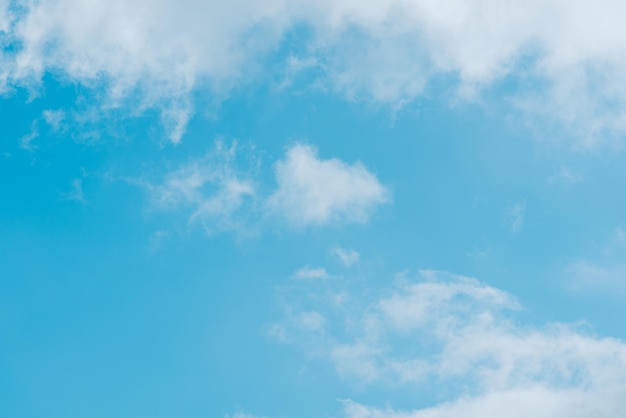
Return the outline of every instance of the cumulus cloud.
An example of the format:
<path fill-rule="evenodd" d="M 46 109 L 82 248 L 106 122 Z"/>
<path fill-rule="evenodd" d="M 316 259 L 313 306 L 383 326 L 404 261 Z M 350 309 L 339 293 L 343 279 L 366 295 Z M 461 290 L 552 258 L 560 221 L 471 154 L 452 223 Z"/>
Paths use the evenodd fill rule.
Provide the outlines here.
<path fill-rule="evenodd" d="M 298 345 L 310 354 L 333 363 L 339 375 L 347 379 L 396 385 L 405 385 L 434 393 L 433 399 L 444 399 L 444 402 L 411 411 L 404 411 L 361 404 L 353 401 L 344 401 L 344 415 L 349 418 L 475 418 L 489 416 L 516 418 L 530 415 L 540 417 L 570 416 L 579 418 L 616 417 L 623 413 L 623 400 L 626 394 L 626 343 L 617 339 L 597 337 L 580 324 L 550 323 L 542 325 L 525 324 L 519 318 L 521 307 L 512 295 L 473 279 L 435 271 L 423 271 L 419 280 L 406 280 L 395 286 L 373 292 L 352 292 L 339 304 L 328 289 L 317 294 L 294 294 L 290 297 L 301 310 L 289 310 L 281 323 L 285 342 Z M 300 324 L 300 311 L 313 311 L 325 318 L 332 327 L 319 320 L 314 332 Z"/>
<path fill-rule="evenodd" d="M 271 211 L 285 217 L 295 226 L 318 225 L 336 221 L 342 221 L 363 223 L 367 221 L 375 209 L 389 200 L 389 192 L 378 180 L 376 176 L 367 170 L 362 163 L 348 164 L 337 159 L 322 160 L 317 155 L 317 150 L 311 146 L 299 144 L 289 149 L 285 158 L 275 164 L 275 172 L 278 188 L 268 199 L 268 205 Z"/>
<path fill-rule="evenodd" d="M 254 150 L 248 148 L 247 157 L 243 159 L 235 141 L 229 146 L 218 140 L 214 150 L 200 158 L 192 160 L 175 169 L 169 171 L 158 181 L 141 180 L 137 182 L 148 189 L 153 208 L 165 211 L 184 211 L 188 213 L 189 223 L 200 223 L 210 233 L 234 231 L 246 234 L 258 231 L 269 218 L 276 219 L 281 223 L 299 226 L 328 224 L 332 222 L 343 223 L 365 223 L 377 207 L 389 200 L 389 192 L 361 163 L 347 164 L 337 159 L 319 160 L 313 147 L 298 144 L 287 150 L 286 157 L 275 164 L 276 189 L 268 193 L 261 183 L 263 167 L 260 158 Z M 328 276 L 324 269 L 307 266 L 296 273 L 296 277 L 307 278 Z M 358 259 L 358 254 L 343 250 L 341 254 L 347 263 Z"/>
<path fill-rule="evenodd" d="M 194 110 L 190 94 L 198 88 L 220 98 L 232 88 L 276 69 L 278 73 L 294 59 L 319 69 L 320 83 L 350 98 L 400 106 L 415 99 L 443 78 L 453 83 L 457 98 L 471 98 L 506 81 L 511 88 L 499 92 L 512 104 L 532 117 L 556 122 L 578 138 L 579 146 L 591 146 L 609 136 L 621 135 L 626 129 L 626 54 L 623 50 L 626 34 L 623 25 L 626 6 L 618 0 L 599 0 L 595 2 L 556 0 L 509 1 L 485 0 L 397 0 L 339 1 L 239 0 L 227 2 L 188 0 L 17 0 L 0 2 L 0 90 L 7 91 L 18 85 L 36 89 L 46 72 L 96 90 L 104 87 L 103 104 L 112 109 L 130 100 L 136 113 L 150 107 L 160 109 L 173 141 L 179 141 Z M 282 42 L 288 34 L 304 30 L 309 35 L 301 37 L 304 44 L 294 47 Z"/>

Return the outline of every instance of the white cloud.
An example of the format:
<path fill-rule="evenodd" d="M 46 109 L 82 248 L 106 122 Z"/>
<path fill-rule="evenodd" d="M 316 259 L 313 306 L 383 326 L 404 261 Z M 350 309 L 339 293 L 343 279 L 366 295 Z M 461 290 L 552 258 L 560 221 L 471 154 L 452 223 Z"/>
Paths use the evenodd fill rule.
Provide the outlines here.
<path fill-rule="evenodd" d="M 580 260 L 570 263 L 565 270 L 565 275 L 569 285 L 574 290 L 591 290 L 617 292 L 621 294 L 626 290 L 626 264 L 617 262 L 602 262 L 586 260 Z"/>
<path fill-rule="evenodd" d="M 231 417 L 234 418 L 266 418 L 268 417 L 263 417 L 256 415 L 254 415 L 243 412 L 240 412 L 242 411 L 236 413 Z M 230 416 L 226 415 L 225 418 L 230 418 Z"/>
<path fill-rule="evenodd" d="M 626 254 L 626 233 L 621 226 L 615 228 L 605 237 L 604 241 L 593 255 L 577 258 L 568 263 L 563 270 L 563 275 L 567 288 L 576 291 L 595 292 L 622 296 L 626 291 L 626 264 L 623 259 Z"/>
<path fill-rule="evenodd" d="M 382 409 L 363 405 L 349 401 L 344 402 L 344 417 L 349 418 L 483 418 L 487 417 L 510 418 L 524 418 L 528 417 L 545 418 L 556 418 L 560 417 L 577 418 L 592 418 L 596 417 L 611 418 L 618 418 L 623 416 L 622 401 L 616 394 L 610 391 L 591 394 L 582 390 L 569 390 L 549 389 L 542 387 L 531 387 L 529 388 L 512 390 L 490 393 L 481 397 L 460 399 L 456 401 L 414 411 L 397 411 L 390 408 Z"/>
<path fill-rule="evenodd" d="M 389 192 L 378 180 L 375 175 L 370 172 L 359 162 L 348 164 L 336 159 L 323 160 L 318 158 L 317 152 L 313 147 L 305 145 L 295 145 L 287 151 L 285 159 L 274 164 L 278 189 L 268 200 L 268 206 L 271 211 L 285 217 L 295 226 L 319 225 L 335 221 L 365 223 L 375 209 L 389 200 Z"/>
<path fill-rule="evenodd" d="M 71 191 L 67 193 L 62 193 L 62 198 L 64 199 L 81 203 L 87 203 L 84 193 L 82 185 L 82 179 L 78 178 L 73 180 L 72 179 L 72 184 Z"/>
<path fill-rule="evenodd" d="M 305 351 L 334 363 L 339 375 L 351 380 L 409 386 L 435 394 L 431 399 L 444 399 L 441 403 L 408 412 L 363 405 L 349 400 L 344 403 L 344 415 L 349 418 L 476 418 L 490 416 L 513 418 L 529 416 L 546 417 L 569 416 L 578 418 L 619 417 L 623 412 L 623 400 L 626 396 L 626 343 L 616 339 L 597 337 L 577 324 L 549 323 L 541 326 L 525 324 L 516 319 L 520 306 L 511 295 L 473 279 L 434 271 L 424 271 L 420 281 L 406 281 L 394 287 L 370 292 L 351 292 L 350 303 L 337 305 L 321 294 L 291 295 L 294 301 L 281 325 L 285 342 L 300 345 Z M 310 330 L 298 324 L 300 312 L 295 306 L 305 306 L 302 312 L 317 312 L 336 326 Z"/>
<path fill-rule="evenodd" d="M 294 277 L 298 279 L 324 279 L 330 277 L 324 267 L 313 267 L 308 265 L 301 268 L 295 272 Z"/>
<path fill-rule="evenodd" d="M 165 242 L 169 239 L 170 233 L 164 230 L 158 230 L 150 235 L 149 239 L 148 252 L 153 255 L 159 252 L 163 247 Z"/>
<path fill-rule="evenodd" d="M 398 106 L 416 98 L 442 77 L 454 83 L 459 97 L 470 98 L 506 80 L 512 88 L 499 93 L 533 117 L 555 121 L 579 138 L 577 144 L 586 147 L 626 131 L 626 54 L 623 50 L 626 34 L 623 24 L 626 6 L 618 0 L 600 0 L 593 2 L 558 0 L 465 0 L 401 0 L 335 1 L 237 0 L 230 2 L 187 0 L 76 0 L 4 1 L 0 3 L 0 44 L 13 46 L 0 52 L 0 90 L 6 91 L 18 85 L 35 89 L 46 71 L 93 89 L 105 86 L 104 107 L 114 108 L 130 100 L 136 113 L 150 107 L 161 109 L 172 140 L 178 142 L 193 111 L 191 92 L 198 88 L 218 98 L 234 86 L 259 77 L 276 67 L 287 65 L 271 54 L 290 46 L 282 43 L 288 33 L 303 27 L 311 28 L 305 44 L 287 52 L 292 59 L 318 66 L 322 83 L 350 97 Z"/>
<path fill-rule="evenodd" d="M 55 110 L 47 109 L 42 112 L 42 117 L 44 121 L 48 124 L 53 132 L 59 132 L 63 127 L 64 122 L 66 118 L 65 112 L 61 110 Z"/>
<path fill-rule="evenodd" d="M 31 152 L 37 149 L 38 146 L 32 142 L 39 137 L 39 130 L 37 121 L 33 121 L 31 125 L 31 129 L 29 133 L 21 137 L 19 141 L 21 148 L 27 151 Z"/>
<path fill-rule="evenodd" d="M 318 159 L 312 146 L 297 145 L 289 149 L 285 158 L 274 165 L 277 187 L 273 192 L 264 194 L 260 183 L 262 166 L 257 152 L 249 147 L 247 157 L 242 159 L 235 140 L 229 147 L 217 140 L 215 149 L 204 156 L 168 172 L 157 182 L 145 180 L 134 181 L 148 189 L 153 208 L 165 211 L 187 211 L 189 223 L 199 222 L 209 234 L 226 231 L 234 231 L 247 235 L 256 233 L 270 217 L 277 218 L 279 222 L 298 226 L 327 224 L 333 222 L 352 222 L 365 223 L 376 208 L 387 201 L 389 193 L 360 162 L 350 165 L 336 159 L 324 160 Z M 329 276 L 324 269 L 307 266 L 296 273 L 296 278 Z M 358 253 L 345 252 L 346 262 L 358 259 Z"/>
<path fill-rule="evenodd" d="M 512 233 L 516 233 L 520 232 L 523 227 L 526 209 L 526 205 L 525 202 L 518 202 L 508 207 L 506 211 L 505 217 L 508 224 Z"/>
<path fill-rule="evenodd" d="M 198 160 L 192 161 L 183 167 L 168 173 L 160 184 L 154 185 L 150 183 L 146 185 L 149 189 L 154 207 L 164 210 L 178 210 L 183 209 L 189 212 L 189 222 L 200 222 L 209 234 L 223 231 L 234 230 L 241 233 L 250 232 L 248 228 L 248 218 L 251 211 L 249 206 L 253 205 L 256 194 L 256 189 L 253 180 L 249 178 L 250 174 L 238 169 L 236 165 L 237 151 L 237 143 L 233 142 L 231 146 L 227 148 L 222 142 L 217 142 L 215 150 Z"/>
<path fill-rule="evenodd" d="M 344 266 L 349 267 L 359 262 L 360 254 L 356 251 L 352 249 L 347 249 L 337 246 L 330 248 L 331 254 L 337 258 Z"/>
<path fill-rule="evenodd" d="M 8 0 L 3 0 L 0 4 L 0 32 L 6 32 L 10 30 L 11 19 L 12 20 L 8 10 L 9 5 L 7 1 Z"/>
<path fill-rule="evenodd" d="M 561 169 L 555 174 L 549 178 L 549 182 L 552 183 L 561 182 L 559 183 L 574 184 L 583 181 L 583 177 L 580 175 L 573 172 L 570 168 L 566 167 L 561 167 Z"/>

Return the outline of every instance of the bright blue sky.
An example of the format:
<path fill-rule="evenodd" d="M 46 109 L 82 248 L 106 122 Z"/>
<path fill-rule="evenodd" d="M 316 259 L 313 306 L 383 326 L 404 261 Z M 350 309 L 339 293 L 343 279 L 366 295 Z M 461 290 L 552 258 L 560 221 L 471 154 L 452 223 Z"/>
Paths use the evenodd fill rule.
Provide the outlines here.
<path fill-rule="evenodd" d="M 608 0 L 592 5 L 561 1 L 442 1 L 233 2 L 159 1 L 0 0 L 0 417 L 227 417 L 234 418 L 343 417 L 347 418 L 620 417 L 626 395 L 626 329 L 623 324 L 626 292 L 625 95 L 624 5 Z"/>

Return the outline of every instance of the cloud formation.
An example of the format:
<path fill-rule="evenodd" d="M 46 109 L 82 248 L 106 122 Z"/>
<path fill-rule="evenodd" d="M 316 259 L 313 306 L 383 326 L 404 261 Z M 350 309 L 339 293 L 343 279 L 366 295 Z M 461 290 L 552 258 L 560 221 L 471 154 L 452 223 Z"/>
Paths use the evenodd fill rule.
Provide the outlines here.
<path fill-rule="evenodd" d="M 626 264 L 623 260 L 626 253 L 626 233 L 621 226 L 614 229 L 609 237 L 605 237 L 605 242 L 598 246 L 597 254 L 589 254 L 585 257 L 573 259 L 564 268 L 562 274 L 567 287 L 575 291 L 581 291 L 587 294 L 594 293 L 621 296 L 626 292 Z"/>
<path fill-rule="evenodd" d="M 337 159 L 322 160 L 317 155 L 317 150 L 311 146 L 298 144 L 288 150 L 285 159 L 275 164 L 275 172 L 278 188 L 267 200 L 270 210 L 283 216 L 295 226 L 319 225 L 331 222 L 350 222 L 365 223 L 376 208 L 389 200 L 389 193 L 373 174 L 366 169 L 362 163 L 347 164 Z"/>
<path fill-rule="evenodd" d="M 160 182 L 139 182 L 149 190 L 153 207 L 162 210 L 182 210 L 190 212 L 189 223 L 200 222 L 209 233 L 233 230 L 246 233 L 259 227 L 264 219 L 277 218 L 279 222 L 301 227 L 312 225 L 320 226 L 332 223 L 365 223 L 378 207 L 389 200 L 390 192 L 360 162 L 348 164 L 336 159 L 322 160 L 318 158 L 313 147 L 300 144 L 287 149 L 285 158 L 274 165 L 276 189 L 266 194 L 260 180 L 262 166 L 259 158 L 253 154 L 247 159 L 254 162 L 248 167 L 241 163 L 236 141 L 229 146 L 217 141 L 215 150 L 201 158 L 193 160 L 182 166 L 165 174 Z M 301 276 L 312 275 L 314 271 L 302 270 Z M 346 253 L 345 257 L 354 258 L 354 254 Z"/>
<path fill-rule="evenodd" d="M 621 416 L 626 389 L 626 343 L 616 339 L 597 337 L 576 324 L 550 323 L 540 326 L 526 325 L 515 319 L 521 306 L 511 295 L 473 279 L 434 271 L 422 271 L 418 281 L 405 280 L 395 287 L 357 294 L 342 289 L 326 287 L 317 294 L 297 295 L 297 289 L 290 297 L 303 312 L 317 314 L 317 325 L 334 324 L 312 332 L 301 324 L 300 310 L 289 311 L 281 324 L 285 341 L 301 346 L 309 354 L 333 363 L 339 375 L 347 379 L 396 385 L 406 384 L 448 396 L 447 402 L 412 411 L 398 411 L 346 401 L 343 407 L 347 418 L 408 418 L 475 418 L 487 416 L 514 418 L 531 415 L 541 417 L 568 416 L 583 418 Z M 323 285 L 346 286 L 339 283 Z"/>
<path fill-rule="evenodd" d="M 144 183 L 149 190 L 153 207 L 162 210 L 184 210 L 190 212 L 189 223 L 200 222 L 209 234 L 233 230 L 243 233 L 250 232 L 248 219 L 256 198 L 256 185 L 253 179 L 253 172 L 237 168 L 237 143 L 233 142 L 229 147 L 218 141 L 214 150 L 200 159 L 192 161 L 185 165 L 166 174 L 163 180 L 159 184 Z"/>
<path fill-rule="evenodd" d="M 307 265 L 297 270 L 293 276 L 297 279 L 324 279 L 329 277 L 329 275 L 324 267 L 314 267 Z"/>
<path fill-rule="evenodd" d="M 356 251 L 352 249 L 348 249 L 337 246 L 335 246 L 330 249 L 330 253 L 342 263 L 346 267 L 350 267 L 355 264 L 359 262 L 360 258 L 360 254 Z"/>
<path fill-rule="evenodd" d="M 509 206 L 506 210 L 505 217 L 506 221 L 509 225 L 510 229 L 512 233 L 519 233 L 523 227 L 524 223 L 526 208 L 526 204 L 522 201 Z"/>
<path fill-rule="evenodd" d="M 239 0 L 228 2 L 185 0 L 39 0 L 0 1 L 0 90 L 5 92 L 17 86 L 35 89 L 46 72 L 96 90 L 104 87 L 103 102 L 111 109 L 131 100 L 136 113 L 148 107 L 159 108 L 173 142 L 180 141 L 193 110 L 191 91 L 201 89 L 218 98 L 237 85 L 262 77 L 267 72 L 279 74 L 293 62 L 308 63 L 298 69 L 319 68 L 322 84 L 352 99 L 371 101 L 397 107 L 414 99 L 443 78 L 453 83 L 456 98 L 472 98 L 487 89 L 509 85 L 498 94 L 534 119 L 540 118 L 564 127 L 577 137 L 576 145 L 586 147 L 626 131 L 626 82 L 626 55 L 623 51 L 626 35 L 623 25 L 626 6 L 617 0 L 600 0 L 593 3 L 559 0 L 514 0 L 503 3 L 495 0 L 399 0 L 337 1 Z M 292 49 L 282 41 L 290 34 L 304 32 L 303 43 Z"/>

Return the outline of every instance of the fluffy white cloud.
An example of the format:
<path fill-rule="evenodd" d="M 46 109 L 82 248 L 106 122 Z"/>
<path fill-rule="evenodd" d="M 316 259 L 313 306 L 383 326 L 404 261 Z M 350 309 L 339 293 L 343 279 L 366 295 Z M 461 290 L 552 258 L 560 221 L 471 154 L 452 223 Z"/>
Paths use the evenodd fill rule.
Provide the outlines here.
<path fill-rule="evenodd" d="M 318 158 L 316 150 L 312 146 L 302 145 L 295 145 L 287 151 L 286 159 L 275 163 L 275 171 L 278 189 L 268 200 L 270 210 L 285 217 L 295 226 L 317 225 L 335 221 L 366 222 L 377 207 L 389 200 L 389 192 L 378 180 L 375 175 L 368 171 L 361 163 L 347 164 L 337 159 L 322 160 Z"/>
<path fill-rule="evenodd" d="M 420 281 L 404 281 L 397 286 L 372 292 L 351 292 L 339 300 L 332 295 L 346 290 L 324 290 L 312 295 L 290 295 L 303 312 L 314 312 L 325 320 L 318 320 L 314 332 L 301 325 L 299 309 L 290 310 L 281 325 L 285 342 L 299 344 L 312 355 L 333 362 L 340 376 L 362 382 L 384 382 L 395 385 L 408 383 L 417 390 L 424 389 L 447 397 L 447 402 L 412 411 L 399 411 L 368 406 L 349 401 L 343 403 L 347 418 L 475 418 L 489 416 L 512 418 L 527 416 L 547 417 L 568 416 L 583 418 L 621 416 L 626 392 L 626 343 L 616 339 L 596 337 L 577 324 L 550 323 L 540 326 L 524 324 L 514 318 L 520 306 L 511 295 L 473 279 L 425 270 Z"/>
<path fill-rule="evenodd" d="M 323 74 L 320 82 L 350 97 L 398 106 L 412 100 L 442 77 L 456 84 L 456 96 L 469 98 L 504 81 L 513 87 L 500 92 L 530 115 L 557 121 L 579 137 L 578 145 L 590 146 L 603 137 L 622 134 L 626 129 L 626 55 L 624 51 L 626 6 L 618 0 L 579 1 L 557 0 L 506 1 L 488 0 L 368 0 L 300 1 L 278 0 L 251 1 L 145 0 L 1 0 L 0 5 L 0 91 L 17 85 L 35 87 L 46 71 L 89 87 L 107 86 L 104 103 L 113 108 L 131 98 L 137 113 L 148 106 L 161 109 L 173 141 L 179 141 L 192 110 L 190 92 L 199 87 L 218 97 L 237 84 L 256 78 L 271 66 L 281 67 L 287 64 L 275 61 L 275 51 L 287 52 L 288 62 L 309 63 L 300 69 L 316 66 Z M 312 30 L 294 50 L 281 42 L 287 34 L 304 27 Z"/>
<path fill-rule="evenodd" d="M 247 157 L 243 159 L 235 141 L 230 146 L 218 141 L 213 151 L 178 168 L 167 172 L 159 182 L 141 180 L 136 182 L 148 189 L 153 207 L 160 210 L 180 210 L 189 212 L 189 223 L 200 222 L 209 233 L 233 230 L 244 234 L 255 233 L 269 217 L 277 218 L 279 222 L 298 226 L 326 224 L 332 222 L 366 222 L 377 207 L 388 200 L 389 193 L 360 162 L 350 165 L 336 159 L 320 160 L 311 146 L 297 145 L 287 150 L 286 158 L 274 165 L 277 187 L 273 192 L 265 193 L 260 181 L 262 166 L 257 153 L 248 148 Z M 307 266 L 296 272 L 295 278 L 320 278 L 329 276 L 324 269 Z M 355 254 L 358 261 L 358 253 L 341 253 L 347 262 L 354 262 Z"/>

